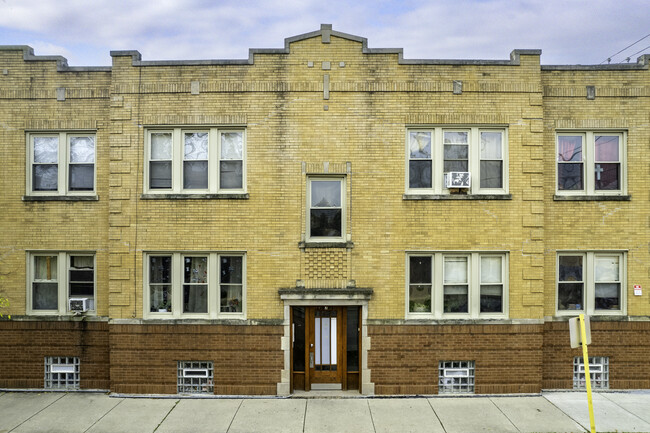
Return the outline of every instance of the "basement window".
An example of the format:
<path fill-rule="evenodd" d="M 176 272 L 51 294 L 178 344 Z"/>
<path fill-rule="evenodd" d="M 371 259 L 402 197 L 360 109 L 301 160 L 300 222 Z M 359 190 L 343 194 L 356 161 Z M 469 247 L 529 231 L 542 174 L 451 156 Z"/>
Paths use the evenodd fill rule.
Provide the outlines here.
<path fill-rule="evenodd" d="M 201 394 L 205 393 L 209 394 L 213 394 L 213 362 L 209 361 L 178 361 L 177 392 L 180 394 Z"/>
<path fill-rule="evenodd" d="M 594 389 L 609 389 L 609 357 L 589 357 L 589 366 L 591 381 L 591 387 Z M 573 366 L 573 388 L 582 390 L 586 389 L 585 370 L 584 361 L 583 357 L 574 357 Z"/>
<path fill-rule="evenodd" d="M 475 373 L 475 361 L 439 361 L 439 385 L 438 390 L 439 394 L 454 393 L 474 393 Z"/>
<path fill-rule="evenodd" d="M 78 357 L 45 357 L 44 389 L 80 389 L 80 361 Z"/>

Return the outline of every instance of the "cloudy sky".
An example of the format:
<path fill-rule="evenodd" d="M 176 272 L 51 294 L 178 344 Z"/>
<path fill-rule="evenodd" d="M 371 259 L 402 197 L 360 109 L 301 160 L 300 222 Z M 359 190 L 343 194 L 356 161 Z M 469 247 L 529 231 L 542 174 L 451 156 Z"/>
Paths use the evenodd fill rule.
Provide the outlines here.
<path fill-rule="evenodd" d="M 284 38 L 320 29 L 320 23 L 332 24 L 334 30 L 368 38 L 369 48 L 403 48 L 405 58 L 466 59 L 507 59 L 511 50 L 517 48 L 543 49 L 542 64 L 598 64 L 639 39 L 645 38 L 612 58 L 612 62 L 624 62 L 629 55 L 634 62 L 640 54 L 650 53 L 650 0 L 360 0 L 354 1 L 330 0 L 0 0 L 0 45 L 31 45 L 37 55 L 64 55 L 71 66 L 94 66 L 111 65 L 110 50 L 139 50 L 144 60 L 223 59 L 248 58 L 248 48 L 282 48 Z"/>

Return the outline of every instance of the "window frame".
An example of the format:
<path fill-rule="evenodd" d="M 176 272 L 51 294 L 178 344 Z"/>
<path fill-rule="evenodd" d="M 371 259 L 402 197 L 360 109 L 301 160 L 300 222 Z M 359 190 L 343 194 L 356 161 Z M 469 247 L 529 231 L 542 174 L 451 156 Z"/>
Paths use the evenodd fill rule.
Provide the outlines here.
<path fill-rule="evenodd" d="M 556 316 L 575 316 L 582 313 L 591 316 L 623 316 L 627 315 L 627 251 L 619 250 L 615 251 L 609 250 L 583 251 L 566 250 L 558 250 L 555 259 L 555 312 Z M 600 256 L 602 257 L 611 256 L 619 256 L 620 297 L 620 310 L 604 310 L 595 308 L 595 259 Z M 579 309 L 559 310 L 559 262 L 561 256 L 583 256 L 583 308 Z"/>
<path fill-rule="evenodd" d="M 346 193 L 346 176 L 334 175 L 330 176 L 322 175 L 307 175 L 306 198 L 306 211 L 305 215 L 306 231 L 306 240 L 309 242 L 343 242 L 347 239 L 346 229 L 347 208 Z M 341 219 L 341 236 L 312 236 L 311 231 L 311 211 L 312 209 L 311 202 L 312 181 L 340 181 L 340 197 Z"/>
<path fill-rule="evenodd" d="M 247 253 L 243 251 L 152 251 L 143 253 L 143 318 L 149 319 L 245 319 L 247 314 L 246 307 L 247 290 L 246 277 Z M 207 257 L 207 313 L 183 313 L 183 298 L 184 274 L 183 269 L 185 257 Z M 242 312 L 221 312 L 221 257 L 242 257 L 242 263 L 242 308 Z M 171 311 L 163 312 L 150 312 L 150 257 L 171 257 L 171 280 L 169 284 L 171 293 Z"/>
<path fill-rule="evenodd" d="M 405 194 L 410 195 L 450 195 L 450 189 L 445 188 L 444 175 L 444 133 L 449 132 L 468 132 L 468 168 L 471 178 L 471 184 L 467 194 L 474 195 L 509 195 L 509 138 L 507 126 L 499 125 L 474 126 L 470 125 L 438 125 L 436 126 L 410 126 L 406 128 L 405 149 Z M 480 184 L 481 144 L 481 132 L 501 132 L 502 188 L 481 188 Z M 431 188 L 410 188 L 410 136 L 410 132 L 427 132 L 431 134 L 431 159 L 416 158 L 412 160 L 431 160 L 431 169 L 432 175 Z"/>
<path fill-rule="evenodd" d="M 157 195 L 179 194 L 186 195 L 223 194 L 245 194 L 247 190 L 247 130 L 245 126 L 175 126 L 169 127 L 150 126 L 145 128 L 144 135 L 144 169 L 143 193 Z M 207 160 L 208 164 L 208 183 L 207 188 L 184 188 L 184 164 L 185 160 L 184 147 L 184 138 L 186 133 L 200 133 L 207 132 L 208 138 Z M 232 133 L 239 131 L 242 135 L 242 188 L 222 188 L 220 184 L 221 180 L 220 164 L 222 160 L 221 156 L 222 142 L 222 133 Z M 171 188 L 152 188 L 150 176 L 151 172 L 149 164 L 153 161 L 169 161 L 167 160 L 152 160 L 151 136 L 156 133 L 171 133 L 172 142 L 171 147 Z"/>
<path fill-rule="evenodd" d="M 26 182 L 26 196 L 40 196 L 46 197 L 59 196 L 96 196 L 97 192 L 97 173 L 98 155 L 97 130 L 68 130 L 64 131 L 27 131 L 26 136 L 27 157 Z M 34 162 L 34 138 L 39 137 L 58 137 L 57 160 L 57 186 L 56 190 L 42 191 L 35 190 L 33 181 L 34 167 L 37 163 Z M 71 166 L 81 164 L 90 164 L 88 163 L 72 163 L 70 160 L 70 139 L 74 137 L 93 137 L 94 141 L 93 182 L 93 188 L 86 190 L 73 190 L 70 185 L 70 171 Z"/>
<path fill-rule="evenodd" d="M 88 310 L 83 314 L 90 315 L 97 315 L 97 257 L 96 252 L 92 251 L 31 251 L 27 253 L 26 266 L 27 275 L 26 280 L 27 291 L 26 304 L 26 315 L 45 315 L 54 316 L 75 315 L 76 313 L 69 310 L 69 304 L 68 302 L 71 297 L 76 298 L 84 296 L 70 296 L 70 279 L 69 274 L 72 256 L 78 256 L 93 257 L 93 308 Z M 35 257 L 57 256 L 57 309 L 47 310 L 33 309 L 33 289 L 35 265 Z"/>
<path fill-rule="evenodd" d="M 555 151 L 554 156 L 555 174 L 554 178 L 556 195 L 561 196 L 622 196 L 627 195 L 627 131 L 623 130 L 563 130 L 555 130 Z M 595 188 L 595 137 L 600 135 L 619 136 L 619 159 L 618 164 L 620 164 L 619 179 L 619 189 L 615 190 L 599 190 Z M 583 138 L 582 160 L 583 168 L 583 188 L 578 190 L 563 190 L 559 189 L 559 164 L 562 163 L 558 160 L 559 150 L 559 140 L 560 136 L 579 136 Z"/>
<path fill-rule="evenodd" d="M 507 319 L 509 315 L 509 253 L 505 251 L 410 251 L 406 253 L 405 272 L 405 319 L 425 320 L 436 319 L 465 319 L 469 320 L 482 319 Z M 445 257 L 463 257 L 467 258 L 468 313 L 444 313 L 444 261 Z M 426 312 L 410 312 L 409 288 L 410 284 L 410 257 L 431 257 L 432 266 L 431 281 L 431 310 Z M 502 301 L 502 312 L 496 313 L 492 312 L 480 313 L 481 279 L 480 269 L 482 257 L 501 257 Z"/>

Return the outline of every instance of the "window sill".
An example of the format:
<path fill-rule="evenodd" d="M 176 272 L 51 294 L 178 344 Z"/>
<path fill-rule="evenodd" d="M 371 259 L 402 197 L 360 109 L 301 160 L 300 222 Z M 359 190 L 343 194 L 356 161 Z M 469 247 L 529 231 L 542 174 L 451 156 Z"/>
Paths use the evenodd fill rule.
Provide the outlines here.
<path fill-rule="evenodd" d="M 181 200 L 204 199 L 208 200 L 215 199 L 234 199 L 245 200 L 249 199 L 249 193 L 228 193 L 206 194 L 170 194 L 164 193 L 160 194 L 156 193 L 157 194 L 141 194 L 140 199 L 145 200 Z"/>
<path fill-rule="evenodd" d="M 408 317 L 405 319 L 367 319 L 367 325 L 494 325 L 520 325 L 524 324 L 529 325 L 540 325 L 545 322 L 540 319 L 511 319 L 506 317 L 500 318 L 469 318 L 465 319 L 455 318 L 414 318 Z"/>
<path fill-rule="evenodd" d="M 354 247 L 354 243 L 350 241 L 344 241 L 336 242 L 338 241 L 318 242 L 310 241 L 306 242 L 302 241 L 297 244 L 300 249 L 321 248 L 342 248 L 351 249 Z"/>
<path fill-rule="evenodd" d="M 556 201 L 631 201 L 631 195 L 561 195 L 555 194 L 553 198 L 555 202 Z"/>
<path fill-rule="evenodd" d="M 254 325 L 260 325 L 279 326 L 283 325 L 283 319 L 255 319 L 235 318 L 206 319 L 190 318 L 175 318 L 171 317 L 167 318 L 149 317 L 144 318 L 126 319 L 110 319 L 109 324 L 114 325 L 154 325 L 158 324 L 171 325 Z"/>
<path fill-rule="evenodd" d="M 591 322 L 598 321 L 604 322 L 605 321 L 621 322 L 634 321 L 646 321 L 650 320 L 650 316 L 629 316 L 621 312 L 616 313 L 588 315 Z M 558 322 L 567 321 L 578 316 L 580 314 L 585 314 L 581 311 L 577 311 L 573 314 L 557 314 L 554 316 L 545 316 L 545 322 Z"/>
<path fill-rule="evenodd" d="M 28 313 L 28 314 L 19 316 L 12 314 L 10 321 L 40 321 L 63 322 L 76 322 L 83 321 L 102 322 L 106 322 L 110 319 L 105 316 L 98 316 L 93 313 L 89 313 L 77 315 L 72 314 L 68 315 L 33 313 Z"/>
<path fill-rule="evenodd" d="M 49 201 L 98 201 L 100 198 L 96 195 L 66 195 L 62 196 L 56 195 L 49 196 L 43 195 L 26 195 L 22 197 L 22 201 L 28 202 Z"/>
<path fill-rule="evenodd" d="M 403 200 L 512 200 L 512 194 L 403 194 Z"/>

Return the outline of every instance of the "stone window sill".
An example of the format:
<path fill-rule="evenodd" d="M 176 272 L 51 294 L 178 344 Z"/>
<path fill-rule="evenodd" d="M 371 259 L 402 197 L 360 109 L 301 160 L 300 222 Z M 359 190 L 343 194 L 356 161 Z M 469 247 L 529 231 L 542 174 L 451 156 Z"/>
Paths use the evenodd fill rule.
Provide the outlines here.
<path fill-rule="evenodd" d="M 298 243 L 298 247 L 301 249 L 320 248 L 342 248 L 351 249 L 354 247 L 354 243 L 350 241 L 330 242 L 305 242 L 303 241 Z"/>
<path fill-rule="evenodd" d="M 205 200 L 220 199 L 246 200 L 250 198 L 248 193 L 235 193 L 199 194 L 168 194 L 141 194 L 140 199 L 145 200 L 184 200 L 203 199 Z"/>
<path fill-rule="evenodd" d="M 554 197 L 554 201 L 631 201 L 631 195 L 560 195 L 556 194 Z"/>
<path fill-rule="evenodd" d="M 52 196 L 44 196 L 26 195 L 22 197 L 22 201 L 29 202 L 52 201 L 98 201 L 99 197 L 96 195 L 84 195 Z"/>
<path fill-rule="evenodd" d="M 403 194 L 403 200 L 512 200 L 512 194 L 440 194 Z"/>

